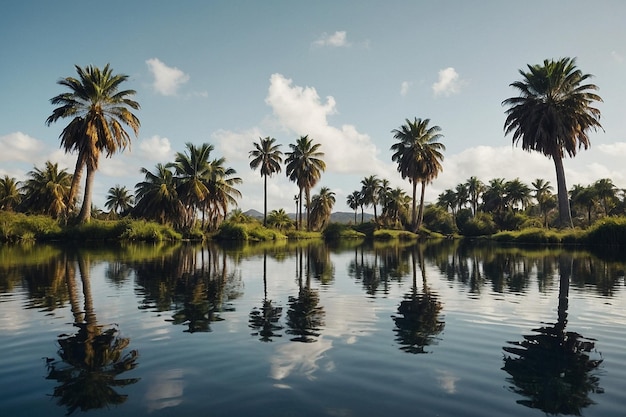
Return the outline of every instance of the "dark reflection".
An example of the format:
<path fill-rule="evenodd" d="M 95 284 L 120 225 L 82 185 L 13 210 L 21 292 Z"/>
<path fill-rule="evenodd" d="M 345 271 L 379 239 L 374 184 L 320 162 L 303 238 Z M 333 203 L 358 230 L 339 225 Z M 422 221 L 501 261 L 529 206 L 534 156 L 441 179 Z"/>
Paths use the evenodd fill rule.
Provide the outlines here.
<path fill-rule="evenodd" d="M 58 355 L 61 360 L 47 359 L 48 379 L 56 381 L 60 384 L 55 387 L 52 395 L 56 398 L 59 405 L 67 407 L 68 416 L 77 410 L 86 411 L 122 404 L 128 397 L 115 389 L 136 383 L 139 378 L 118 378 L 124 372 L 134 369 L 137 365 L 138 352 L 134 350 L 127 350 L 131 339 L 120 337 L 118 327 L 114 325 L 105 326 L 98 325 L 93 304 L 90 277 L 91 266 L 89 256 L 78 251 L 66 253 L 60 263 L 74 319 L 73 326 L 78 329 L 73 335 L 60 335 L 58 341 L 59 346 Z M 82 285 L 84 302 L 84 309 L 80 310 L 78 290 L 76 280 L 76 264 L 77 262 Z M 71 257 L 76 256 L 76 262 Z"/>
<path fill-rule="evenodd" d="M 436 294 L 429 289 L 427 282 L 422 245 L 412 246 L 410 251 L 413 276 L 412 291 L 406 295 L 398 308 L 398 315 L 393 316 L 395 326 L 396 342 L 400 345 L 400 349 L 408 353 L 427 353 L 426 347 L 437 342 L 436 336 L 443 331 L 445 324 L 440 315 L 442 305 Z M 417 269 L 418 263 L 422 277 L 422 292 L 418 294 L 417 285 Z M 419 259 L 416 263 L 416 254 Z"/>
<path fill-rule="evenodd" d="M 191 245 L 184 245 L 177 248 L 172 255 L 148 262 L 135 265 L 135 270 L 139 287 L 138 292 L 144 297 L 140 309 L 162 312 L 173 311 L 170 321 L 174 324 L 186 326 L 185 333 L 211 332 L 211 323 L 224 320 L 220 313 L 235 310 L 229 302 L 241 295 L 241 277 L 235 272 L 229 272 L 226 251 L 210 244 L 199 248 Z"/>
<path fill-rule="evenodd" d="M 557 323 L 547 324 L 537 329 L 533 329 L 534 334 L 525 336 L 522 342 L 508 342 L 509 346 L 504 347 L 505 352 L 503 369 L 511 376 L 506 380 L 513 384 L 510 389 L 526 398 L 517 402 L 525 406 L 539 409 L 548 414 L 581 415 L 583 409 L 595 403 L 589 397 L 590 393 L 601 392 L 597 370 L 603 360 L 590 358 L 595 352 L 595 340 L 585 338 L 576 332 L 566 331 L 569 285 L 573 262 L 572 256 L 560 255 L 559 260 L 560 284 Z"/>
<path fill-rule="evenodd" d="M 287 333 L 295 336 L 289 340 L 307 343 L 315 342 L 319 336 L 321 329 L 324 325 L 324 319 L 325 313 L 323 307 L 319 305 L 319 295 L 317 291 L 311 288 L 311 275 L 310 266 L 309 245 L 305 248 L 299 246 L 296 251 L 296 272 L 299 290 L 297 297 L 289 296 L 289 308 L 287 312 Z M 303 264 L 303 251 L 307 250 L 306 268 Z"/>
<path fill-rule="evenodd" d="M 270 342 L 277 337 L 282 337 L 280 331 L 284 328 L 279 323 L 280 317 L 282 313 L 282 307 L 274 307 L 272 300 L 268 299 L 267 292 L 267 251 L 264 249 L 263 258 L 263 280 L 264 296 L 261 308 L 254 307 L 250 314 L 249 323 L 249 327 L 255 331 L 251 335 L 258 336 L 262 342 Z"/>
<path fill-rule="evenodd" d="M 381 293 L 384 295 L 388 295 L 390 282 L 395 281 L 401 281 L 403 277 L 408 275 L 410 267 L 407 246 L 397 243 L 375 244 L 371 246 L 367 243 L 354 248 L 354 259 L 348 264 L 348 275 L 361 282 L 367 294 L 373 296 Z"/>

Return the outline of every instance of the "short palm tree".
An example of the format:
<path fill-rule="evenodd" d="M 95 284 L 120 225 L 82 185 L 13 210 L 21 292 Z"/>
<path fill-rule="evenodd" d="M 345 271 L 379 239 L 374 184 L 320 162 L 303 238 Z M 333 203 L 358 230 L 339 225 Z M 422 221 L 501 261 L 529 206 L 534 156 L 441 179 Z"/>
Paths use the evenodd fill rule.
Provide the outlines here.
<path fill-rule="evenodd" d="M 59 80 L 58 84 L 70 90 L 56 96 L 50 100 L 52 104 L 57 106 L 46 120 L 47 125 L 65 118 L 72 119 L 60 135 L 61 145 L 66 152 L 77 152 L 78 156 L 66 208 L 71 209 L 74 203 L 83 168 L 87 171 L 82 207 L 78 219 L 79 223 L 89 222 L 94 174 L 98 167 L 100 153 L 105 152 L 107 157 L 119 150 L 123 150 L 130 145 L 130 136 L 123 126 L 131 127 L 137 137 L 140 124 L 139 119 L 130 111 L 139 109 L 139 104 L 130 98 L 135 94 L 135 90 L 120 90 L 120 85 L 128 79 L 128 75 L 114 74 L 108 63 L 102 70 L 93 66 L 81 67 L 75 66 L 79 78 L 69 77 Z"/>
<path fill-rule="evenodd" d="M 311 220 L 310 222 L 313 228 L 319 230 L 323 229 L 329 220 L 332 213 L 332 209 L 336 201 L 335 197 L 335 193 L 331 191 L 328 187 L 321 187 L 319 194 L 314 195 L 311 202 Z"/>
<path fill-rule="evenodd" d="M 282 152 L 279 150 L 280 144 L 275 144 L 276 140 L 277 139 L 269 137 L 263 138 L 259 138 L 259 142 L 253 144 L 255 148 L 249 152 L 249 157 L 253 158 L 250 162 L 250 167 L 254 170 L 260 167 L 260 173 L 264 180 L 264 212 L 263 223 L 265 227 L 267 224 L 267 177 L 282 171 Z"/>
<path fill-rule="evenodd" d="M 354 191 L 349 195 L 347 196 L 346 203 L 354 212 L 355 220 L 354 220 L 356 225 L 357 219 L 357 215 L 358 209 L 361 205 L 361 201 L 362 197 L 361 193 L 358 191 Z"/>
<path fill-rule="evenodd" d="M 19 204 L 21 200 L 21 195 L 19 191 L 19 182 L 14 178 L 7 175 L 0 179 L 0 210 L 12 211 Z"/>
<path fill-rule="evenodd" d="M 578 69 L 574 58 L 563 58 L 559 60 L 544 60 L 543 64 L 527 65 L 528 71 L 520 70 L 521 80 L 509 85 L 519 92 L 519 96 L 508 98 L 501 103 L 509 108 L 505 112 L 507 116 L 504 126 L 505 134 L 512 133 L 513 144 L 521 143 L 522 149 L 527 151 L 536 150 L 554 161 L 556 171 L 559 212 L 559 227 L 573 227 L 563 164 L 563 158 L 567 155 L 574 157 L 580 148 L 588 149 L 590 142 L 587 131 L 600 129 L 600 111 L 592 105 L 603 100 L 594 92 L 599 88 L 589 82 L 590 74 L 584 74 Z"/>
<path fill-rule="evenodd" d="M 145 175 L 145 180 L 137 184 L 135 188 L 136 198 L 136 204 L 133 211 L 137 216 L 152 220 L 158 221 L 164 224 L 172 224 L 177 226 L 182 224 L 183 219 L 184 208 L 178 196 L 174 175 L 165 165 L 159 163 L 156 165 L 154 173 L 142 167 L 139 171 Z"/>
<path fill-rule="evenodd" d="M 552 193 L 553 188 L 549 181 L 545 181 L 544 179 L 539 178 L 532 182 L 531 184 L 533 188 L 535 198 L 539 207 L 539 209 L 543 217 L 543 225 L 546 229 L 548 226 L 548 212 L 556 205 L 556 201 Z"/>
<path fill-rule="evenodd" d="M 273 210 L 269 213 L 267 221 L 268 225 L 277 229 L 282 230 L 287 229 L 292 226 L 292 222 L 287 213 L 282 208 L 278 210 Z"/>
<path fill-rule="evenodd" d="M 47 214 L 55 218 L 63 216 L 66 212 L 66 204 L 72 180 L 72 176 L 65 170 L 60 170 L 57 163 L 47 161 L 43 170 L 36 167 L 28 173 L 29 178 L 23 183 L 21 190 L 24 195 L 22 205 L 27 212 Z"/>
<path fill-rule="evenodd" d="M 309 218 L 310 202 L 310 191 L 320 179 L 322 173 L 326 167 L 325 162 L 320 158 L 324 156 L 324 153 L 319 151 L 321 144 L 314 144 L 312 139 L 306 135 L 299 138 L 296 143 L 288 145 L 292 151 L 286 153 L 287 157 L 285 161 L 286 165 L 286 174 L 289 179 L 297 184 L 299 189 L 299 219 L 297 222 L 301 227 L 302 221 L 302 193 L 305 192 L 307 215 L 307 231 L 310 226 Z"/>
<path fill-rule="evenodd" d="M 478 203 L 481 196 L 485 189 L 485 185 L 477 177 L 473 176 L 467 180 L 466 185 L 468 190 L 469 196 L 469 201 L 472 207 L 472 213 L 475 217 L 478 210 Z"/>
<path fill-rule="evenodd" d="M 125 186 L 121 186 L 116 184 L 116 185 L 108 190 L 105 206 L 109 211 L 118 215 L 122 215 L 129 212 L 132 207 L 134 200 L 134 196 L 130 192 Z"/>
<path fill-rule="evenodd" d="M 205 201 L 205 205 L 204 210 L 208 215 L 211 222 L 211 228 L 214 229 L 219 225 L 220 221 L 226 218 L 229 206 L 237 206 L 237 198 L 241 198 L 241 192 L 235 186 L 242 183 L 242 178 L 234 176 L 237 172 L 234 168 L 224 166 L 226 159 L 222 157 L 214 159 L 209 163 L 207 175 L 207 184 L 209 192 L 209 196 Z"/>
<path fill-rule="evenodd" d="M 413 187 L 411 224 L 412 231 L 418 231 L 421 226 L 423 212 L 425 189 L 425 185 L 437 177 L 442 168 L 444 145 L 437 141 L 444 137 L 440 134 L 441 128 L 437 126 L 428 127 L 430 120 L 415 118 L 413 122 L 406 118 L 406 123 L 399 128 L 392 131 L 397 142 L 390 147 L 393 152 L 392 158 L 398 165 L 397 169 L 403 179 L 408 178 Z M 418 182 L 422 183 L 419 212 L 416 214 L 416 191 Z"/>

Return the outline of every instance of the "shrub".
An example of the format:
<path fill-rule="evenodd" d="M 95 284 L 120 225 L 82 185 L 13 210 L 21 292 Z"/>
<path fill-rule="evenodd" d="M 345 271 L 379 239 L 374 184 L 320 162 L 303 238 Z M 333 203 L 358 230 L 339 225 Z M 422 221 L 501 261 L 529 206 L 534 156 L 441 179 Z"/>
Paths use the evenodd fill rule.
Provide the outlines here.
<path fill-rule="evenodd" d="M 452 216 L 449 212 L 440 206 L 432 205 L 425 208 L 423 221 L 425 226 L 430 230 L 436 232 L 446 235 L 454 234 L 457 230 L 456 225 Z"/>
<path fill-rule="evenodd" d="M 613 217 L 604 218 L 593 224 L 586 234 L 586 241 L 591 244 L 604 245 L 626 245 L 626 218 L 622 217 L 619 218 Z"/>
<path fill-rule="evenodd" d="M 248 233 L 244 225 L 228 221 L 221 224 L 217 233 L 216 236 L 217 239 L 226 240 L 248 241 Z"/>
<path fill-rule="evenodd" d="M 482 236 L 495 234 L 497 230 L 496 222 L 495 224 L 492 215 L 488 213 L 478 212 L 475 217 L 469 219 L 463 223 L 459 229 L 462 235 L 470 237 Z"/>

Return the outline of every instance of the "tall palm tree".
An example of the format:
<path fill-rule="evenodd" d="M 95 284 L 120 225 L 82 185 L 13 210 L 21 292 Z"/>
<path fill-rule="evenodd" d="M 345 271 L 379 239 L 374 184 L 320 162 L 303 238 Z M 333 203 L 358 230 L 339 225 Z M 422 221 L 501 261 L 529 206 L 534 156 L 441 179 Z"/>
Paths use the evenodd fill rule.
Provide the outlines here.
<path fill-rule="evenodd" d="M 107 198 L 105 203 L 105 207 L 111 212 L 121 215 L 128 212 L 131 208 L 134 200 L 133 196 L 128 189 L 124 186 L 115 185 L 108 190 Z"/>
<path fill-rule="evenodd" d="M 346 199 L 346 203 L 354 212 L 355 219 L 354 221 L 356 225 L 357 219 L 357 215 L 358 209 L 361 204 L 360 202 L 361 200 L 361 193 L 358 191 L 353 191 L 352 193 L 348 195 Z"/>
<path fill-rule="evenodd" d="M 0 179 L 0 210 L 4 210 L 11 211 L 20 203 L 21 199 L 21 195 L 19 191 L 19 182 L 14 178 L 6 175 Z"/>
<path fill-rule="evenodd" d="M 65 170 L 59 170 L 58 164 L 47 161 L 43 170 L 36 167 L 28 173 L 29 178 L 23 183 L 21 190 L 24 194 L 22 205 L 26 211 L 47 214 L 55 218 L 62 216 L 66 211 L 66 204 L 72 180 L 72 176 Z"/>
<path fill-rule="evenodd" d="M 250 162 L 250 167 L 254 170 L 260 167 L 260 173 L 264 180 L 264 212 L 263 223 L 265 227 L 267 224 L 267 177 L 282 171 L 282 152 L 279 150 L 280 144 L 275 144 L 276 140 L 277 139 L 269 137 L 263 138 L 259 138 L 259 143 L 253 143 L 255 148 L 249 152 L 249 157 L 253 158 Z"/>
<path fill-rule="evenodd" d="M 376 207 L 378 203 L 381 180 L 375 175 L 371 175 L 364 178 L 361 182 L 362 188 L 361 192 L 363 196 L 364 202 L 366 206 L 372 205 L 374 210 L 374 221 L 377 222 L 377 211 Z"/>
<path fill-rule="evenodd" d="M 175 162 L 167 166 L 174 167 L 177 193 L 186 210 L 185 226 L 190 227 L 194 224 L 198 210 L 204 207 L 205 200 L 209 198 L 210 193 L 209 186 L 209 176 L 211 168 L 209 159 L 214 147 L 207 143 L 197 146 L 187 141 L 186 146 L 187 152 L 177 152 L 175 156 Z"/>
<path fill-rule="evenodd" d="M 145 180 L 137 184 L 135 188 L 136 194 L 136 204 L 133 212 L 138 216 L 158 221 L 162 223 L 169 223 L 175 225 L 181 225 L 184 209 L 182 204 L 178 197 L 178 194 L 173 173 L 164 165 L 160 163 L 156 165 L 154 173 L 142 167 L 139 171 L 145 175 Z"/>
<path fill-rule="evenodd" d="M 478 203 L 481 196 L 485 189 L 485 185 L 477 177 L 473 176 L 467 180 L 466 184 L 468 191 L 469 195 L 469 199 L 472 209 L 473 216 L 476 216 L 478 208 Z"/>
<path fill-rule="evenodd" d="M 130 98 L 135 94 L 135 90 L 120 90 L 120 85 L 128 79 L 127 75 L 113 73 L 108 64 L 102 69 L 89 65 L 85 68 L 75 65 L 79 78 L 69 77 L 59 80 L 58 84 L 70 90 L 54 97 L 50 101 L 56 107 L 46 121 L 47 126 L 60 119 L 71 118 L 70 122 L 63 130 L 60 136 L 62 146 L 66 152 L 78 151 L 76 166 L 67 204 L 68 208 L 72 208 L 84 166 L 87 172 L 83 202 L 78 221 L 82 223 L 89 222 L 90 216 L 92 187 L 95 173 L 97 169 L 101 152 L 105 152 L 107 157 L 119 150 L 123 150 L 130 145 L 130 136 L 123 126 L 131 127 L 137 137 L 140 124 L 139 119 L 130 111 L 139 109 L 139 104 Z"/>
<path fill-rule="evenodd" d="M 222 157 L 214 159 L 210 161 L 207 175 L 209 196 L 205 203 L 205 210 L 212 222 L 211 226 L 213 229 L 217 227 L 221 220 L 225 219 L 228 213 L 228 208 L 230 205 L 237 206 L 237 198 L 241 198 L 241 192 L 234 187 L 242 183 L 242 179 L 236 176 L 236 171 L 233 167 L 225 167 L 226 159 Z"/>
<path fill-rule="evenodd" d="M 467 203 L 470 202 L 470 197 L 468 185 L 464 183 L 459 183 L 455 188 L 456 198 L 455 198 L 457 206 L 458 212 L 465 208 Z"/>
<path fill-rule="evenodd" d="M 572 222 L 563 163 L 563 158 L 567 155 L 574 157 L 580 148 L 588 149 L 590 142 L 588 134 L 589 129 L 597 130 L 602 128 L 599 122 L 600 112 L 592 103 L 603 101 L 595 92 L 599 88 L 589 82 L 590 74 L 583 74 L 576 66 L 576 58 L 563 58 L 559 60 L 544 60 L 543 64 L 529 65 L 527 71 L 519 70 L 522 80 L 509 85 L 519 91 L 519 95 L 505 100 L 501 103 L 509 108 L 505 112 L 507 116 L 504 126 L 505 134 L 512 133 L 513 144 L 521 143 L 522 150 L 535 150 L 552 159 L 555 164 L 559 207 L 559 222 L 561 227 L 572 227 Z"/>
<path fill-rule="evenodd" d="M 330 218 L 335 202 L 336 202 L 335 193 L 331 191 L 328 187 L 321 187 L 319 194 L 313 196 L 311 204 L 311 224 L 313 228 L 320 230 L 325 226 Z"/>
<path fill-rule="evenodd" d="M 428 127 L 430 120 L 415 118 L 413 122 L 406 118 L 406 123 L 399 128 L 392 131 L 397 142 L 390 147 L 393 152 L 392 160 L 398 163 L 398 171 L 403 179 L 408 178 L 413 187 L 412 220 L 412 231 L 418 231 L 421 226 L 423 212 L 425 185 L 437 177 L 442 168 L 444 145 L 438 141 L 444 136 L 440 134 L 441 128 L 437 126 Z M 419 214 L 416 213 L 416 188 L 419 181 L 421 185 L 421 190 Z"/>
<path fill-rule="evenodd" d="M 305 192 L 307 215 L 307 231 L 310 226 L 309 212 L 310 208 L 310 191 L 320 179 L 322 173 L 326 167 L 325 162 L 320 158 L 324 156 L 324 153 L 319 151 L 321 144 L 314 144 L 312 139 L 306 135 L 299 138 L 295 144 L 289 144 L 291 151 L 286 153 L 287 157 L 285 161 L 286 165 L 286 174 L 289 179 L 297 184 L 299 189 L 299 219 L 297 223 L 301 228 L 302 220 L 302 193 Z"/>

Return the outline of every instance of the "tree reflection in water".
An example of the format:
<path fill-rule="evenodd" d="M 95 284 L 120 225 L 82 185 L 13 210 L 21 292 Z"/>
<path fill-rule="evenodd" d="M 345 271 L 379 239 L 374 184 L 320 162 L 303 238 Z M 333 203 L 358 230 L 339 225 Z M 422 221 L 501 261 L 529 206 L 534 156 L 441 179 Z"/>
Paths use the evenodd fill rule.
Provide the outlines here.
<path fill-rule="evenodd" d="M 284 328 L 279 323 L 280 317 L 282 313 L 282 307 L 275 307 L 272 302 L 267 296 L 267 250 L 264 250 L 263 255 L 263 279 L 264 297 L 261 309 L 254 307 L 250 314 L 249 323 L 249 327 L 256 331 L 251 334 L 255 336 L 260 336 L 260 340 L 264 342 L 271 342 L 276 337 L 283 337 L 279 332 Z"/>
<path fill-rule="evenodd" d="M 89 275 L 91 266 L 88 257 L 76 252 L 83 290 L 84 310 L 80 311 L 74 264 L 65 253 L 63 261 L 65 273 L 65 280 L 69 294 L 71 309 L 74 316 L 73 326 L 79 329 L 74 335 L 61 335 L 58 340 L 60 361 L 49 359 L 47 363 L 48 372 L 47 379 L 54 380 L 60 383 L 54 390 L 52 395 L 58 399 L 58 404 L 67 407 L 68 415 L 79 409 L 85 411 L 121 404 L 126 401 L 127 395 L 120 394 L 113 388 L 126 386 L 138 382 L 138 378 L 118 378 L 119 375 L 136 367 L 138 355 L 136 350 L 125 351 L 131 339 L 119 337 L 119 331 L 116 326 L 106 326 L 98 325 L 94 309 Z"/>
<path fill-rule="evenodd" d="M 560 274 L 558 316 L 556 323 L 532 330 L 537 334 L 523 336 L 524 340 L 520 342 L 511 342 L 502 349 L 510 355 L 504 355 L 504 370 L 511 376 L 506 380 L 514 385 L 509 388 L 515 392 L 527 398 L 517 402 L 528 407 L 539 409 L 549 414 L 581 415 L 583 409 L 595 403 L 588 397 L 591 392 L 602 392 L 596 370 L 602 364 L 602 359 L 592 359 L 591 354 L 595 352 L 595 340 L 585 338 L 576 332 L 566 331 L 569 285 L 572 266 L 572 256 L 560 255 L 559 260 L 559 270 Z"/>
<path fill-rule="evenodd" d="M 308 247 L 306 248 L 307 252 L 307 264 L 305 274 L 305 281 L 303 284 L 303 248 L 298 246 L 297 250 L 296 261 L 300 265 L 296 268 L 299 290 L 297 297 L 289 296 L 289 309 L 287 312 L 287 325 L 289 328 L 286 333 L 296 336 L 289 340 L 299 342 L 310 343 L 316 341 L 324 322 L 325 313 L 323 307 L 319 305 L 319 295 L 316 290 L 311 288 L 311 275 L 309 267 L 309 262 Z"/>
<path fill-rule="evenodd" d="M 427 284 L 422 245 L 411 246 L 411 258 L 413 274 L 413 284 L 411 293 L 405 295 L 398 308 L 398 315 L 393 317 L 395 324 L 396 342 L 400 344 L 400 349 L 408 353 L 427 353 L 425 347 L 436 342 L 436 335 L 442 332 L 445 324 L 440 318 L 442 306 L 435 293 L 430 290 Z M 423 293 L 417 293 L 417 273 L 416 252 L 419 258 L 419 267 L 422 275 Z"/>

